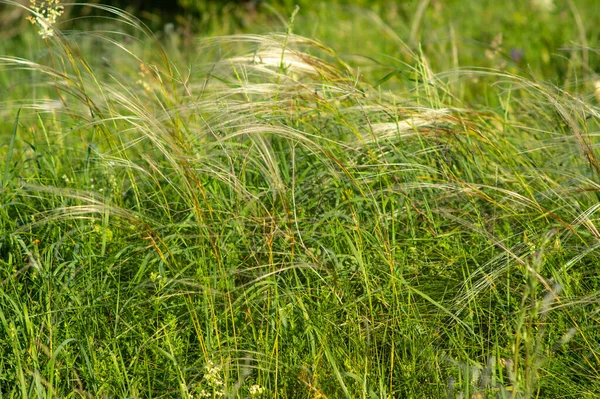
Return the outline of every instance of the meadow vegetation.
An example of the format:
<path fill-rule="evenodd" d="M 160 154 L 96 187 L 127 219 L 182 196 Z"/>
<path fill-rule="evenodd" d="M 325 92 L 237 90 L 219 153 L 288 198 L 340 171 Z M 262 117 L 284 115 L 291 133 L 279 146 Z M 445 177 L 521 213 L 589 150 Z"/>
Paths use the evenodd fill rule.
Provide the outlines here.
<path fill-rule="evenodd" d="M 523 398 L 596 398 L 600 393 L 600 230 L 597 214 L 600 196 L 598 39 L 600 12 L 594 0 L 512 1 L 329 2 L 263 3 L 257 8 L 203 9 L 199 20 L 163 21 L 152 31 L 133 14 L 95 3 L 93 17 L 77 14 L 78 6 L 51 0 L 27 4 L 1 0 L 6 19 L 15 22 L 0 44 L 0 398 Z"/>

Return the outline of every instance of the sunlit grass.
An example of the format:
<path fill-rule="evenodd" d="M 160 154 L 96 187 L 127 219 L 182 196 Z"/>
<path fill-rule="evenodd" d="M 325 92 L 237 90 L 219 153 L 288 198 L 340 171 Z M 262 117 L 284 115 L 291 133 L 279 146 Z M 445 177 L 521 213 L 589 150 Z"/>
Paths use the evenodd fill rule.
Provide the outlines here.
<path fill-rule="evenodd" d="M 216 35 L 185 45 L 156 36 L 132 15 L 110 7 L 96 6 L 111 15 L 110 27 L 60 31 L 39 39 L 35 28 L 18 40 L 31 42 L 32 51 L 4 44 L 0 60 L 3 126 L 1 145 L 0 270 L 0 392 L 8 397 L 202 397 L 377 398 L 408 397 L 517 398 L 596 397 L 599 391 L 597 221 L 600 162 L 597 158 L 598 109 L 589 64 L 571 62 L 570 73 L 586 72 L 586 79 L 554 81 L 501 63 L 499 39 L 480 54 L 487 63 L 442 62 L 453 51 L 418 45 L 436 8 L 419 10 L 407 34 L 376 40 L 403 48 L 402 58 L 383 63 L 342 53 L 322 31 L 304 21 L 301 9 L 276 33 Z M 380 30 L 390 29 L 384 20 L 364 11 Z M 560 61 L 539 71 L 561 69 Z M 527 52 L 536 60 L 544 54 Z"/>

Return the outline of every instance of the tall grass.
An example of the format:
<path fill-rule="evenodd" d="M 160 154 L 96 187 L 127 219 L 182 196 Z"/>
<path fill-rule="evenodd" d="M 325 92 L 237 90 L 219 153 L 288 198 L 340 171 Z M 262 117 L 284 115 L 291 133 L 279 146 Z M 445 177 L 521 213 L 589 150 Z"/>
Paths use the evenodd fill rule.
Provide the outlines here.
<path fill-rule="evenodd" d="M 194 61 L 160 41 L 137 18 L 112 7 L 96 6 L 112 15 L 110 29 L 63 31 L 38 42 L 39 52 L 0 56 L 3 82 L 13 82 L 0 112 L 11 119 L 0 154 L 4 176 L 0 196 L 0 392 L 7 397 L 286 397 L 329 398 L 456 397 L 468 398 L 597 397 L 600 390 L 598 337 L 598 180 L 597 137 L 599 109 L 591 96 L 506 70 L 471 67 L 436 73 L 425 51 L 412 50 L 404 68 L 376 81 L 364 75 L 346 58 L 318 40 L 296 35 L 295 13 L 281 33 L 220 36 L 196 41 Z M 396 74 L 411 76 L 393 90 L 381 89 Z M 470 106 L 473 92 L 483 87 L 489 102 Z M 590 89 L 591 78 L 576 90 Z"/>

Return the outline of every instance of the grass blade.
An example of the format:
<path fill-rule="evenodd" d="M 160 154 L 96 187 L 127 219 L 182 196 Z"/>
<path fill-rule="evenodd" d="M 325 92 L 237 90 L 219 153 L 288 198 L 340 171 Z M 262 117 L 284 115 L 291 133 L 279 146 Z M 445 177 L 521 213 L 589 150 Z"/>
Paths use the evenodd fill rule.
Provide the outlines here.
<path fill-rule="evenodd" d="M 12 133 L 7 156 L 4 173 L 3 178 L 2 187 L 6 187 L 8 181 L 9 171 L 10 165 L 12 160 L 12 156 L 14 151 L 14 147 L 16 136 L 18 126 L 19 116 L 21 110 L 19 109 L 17 113 Z"/>

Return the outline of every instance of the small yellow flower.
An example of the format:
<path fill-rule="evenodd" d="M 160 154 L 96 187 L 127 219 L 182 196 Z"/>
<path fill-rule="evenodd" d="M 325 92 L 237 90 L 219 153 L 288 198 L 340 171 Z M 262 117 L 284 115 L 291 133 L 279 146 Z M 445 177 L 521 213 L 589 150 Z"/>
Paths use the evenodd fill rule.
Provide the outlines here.
<path fill-rule="evenodd" d="M 161 275 L 155 272 L 153 272 L 150 274 L 150 278 L 152 282 L 156 282 L 156 281 L 161 279 L 162 277 Z"/>

